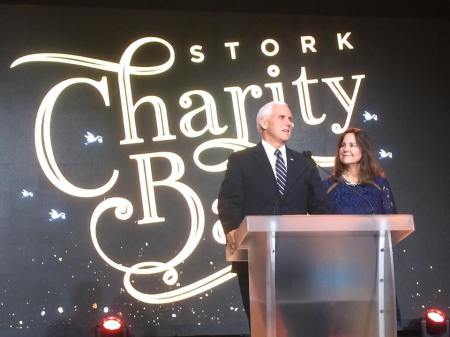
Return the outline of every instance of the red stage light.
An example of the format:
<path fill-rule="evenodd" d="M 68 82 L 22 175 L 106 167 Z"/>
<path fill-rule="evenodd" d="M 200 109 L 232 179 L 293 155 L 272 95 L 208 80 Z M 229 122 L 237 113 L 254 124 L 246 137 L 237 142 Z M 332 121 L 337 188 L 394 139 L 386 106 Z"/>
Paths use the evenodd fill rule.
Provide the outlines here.
<path fill-rule="evenodd" d="M 103 317 L 96 329 L 96 337 L 102 337 L 106 336 L 111 337 L 124 337 L 128 336 L 127 328 L 123 319 L 121 316 L 113 315 L 110 315 Z"/>
<path fill-rule="evenodd" d="M 111 331 L 115 331 L 121 329 L 123 325 L 123 321 L 118 317 L 114 316 L 109 316 L 104 318 L 103 318 L 101 326 L 105 329 Z"/>
<path fill-rule="evenodd" d="M 430 308 L 426 310 L 424 317 L 421 321 L 421 337 L 449 337 L 449 321 L 446 317 L 443 311 L 439 310 L 435 308 Z"/>
<path fill-rule="evenodd" d="M 441 311 L 437 309 L 433 308 L 429 309 L 428 309 L 426 313 L 426 319 L 434 323 L 440 324 L 438 323 L 444 323 L 445 319 L 446 319 L 445 314 Z"/>

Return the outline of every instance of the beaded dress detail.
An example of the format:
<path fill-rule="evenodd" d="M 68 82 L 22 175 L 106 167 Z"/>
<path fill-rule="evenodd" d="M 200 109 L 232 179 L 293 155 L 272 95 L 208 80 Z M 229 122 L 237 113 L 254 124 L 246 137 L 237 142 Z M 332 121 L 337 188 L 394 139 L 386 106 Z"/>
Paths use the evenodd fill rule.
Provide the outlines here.
<path fill-rule="evenodd" d="M 393 196 L 388 181 L 384 178 L 380 177 L 376 177 L 372 183 L 362 184 L 347 184 L 344 182 L 336 182 L 330 179 L 323 180 L 323 183 L 329 197 L 330 207 L 331 214 L 395 214 L 397 212 Z"/>

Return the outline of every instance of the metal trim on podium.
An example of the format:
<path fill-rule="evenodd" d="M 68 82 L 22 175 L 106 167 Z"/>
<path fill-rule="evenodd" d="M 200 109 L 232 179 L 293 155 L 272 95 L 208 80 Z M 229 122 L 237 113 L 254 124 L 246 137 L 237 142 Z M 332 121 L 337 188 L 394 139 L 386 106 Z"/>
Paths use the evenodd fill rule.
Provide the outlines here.
<path fill-rule="evenodd" d="M 251 319 L 251 336 L 264 337 L 333 337 L 337 336 L 354 337 L 396 337 L 396 299 L 392 247 L 414 231 L 413 215 L 293 215 L 271 216 L 246 216 L 239 228 L 227 234 L 227 261 L 248 261 L 249 270 Z"/>

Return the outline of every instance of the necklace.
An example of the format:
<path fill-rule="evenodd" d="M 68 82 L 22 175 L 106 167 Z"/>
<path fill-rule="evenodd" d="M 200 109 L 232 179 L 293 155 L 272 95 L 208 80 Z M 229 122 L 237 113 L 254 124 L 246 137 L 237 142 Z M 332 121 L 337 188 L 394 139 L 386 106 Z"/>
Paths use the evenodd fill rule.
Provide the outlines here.
<path fill-rule="evenodd" d="M 342 175 L 342 177 L 346 185 L 352 186 L 356 186 L 359 185 L 359 182 L 352 182 L 349 180 L 348 179 L 345 175 Z"/>
<path fill-rule="evenodd" d="M 346 185 L 353 186 L 358 186 L 359 184 L 360 183 L 355 183 L 348 181 L 344 178 L 344 181 Z"/>

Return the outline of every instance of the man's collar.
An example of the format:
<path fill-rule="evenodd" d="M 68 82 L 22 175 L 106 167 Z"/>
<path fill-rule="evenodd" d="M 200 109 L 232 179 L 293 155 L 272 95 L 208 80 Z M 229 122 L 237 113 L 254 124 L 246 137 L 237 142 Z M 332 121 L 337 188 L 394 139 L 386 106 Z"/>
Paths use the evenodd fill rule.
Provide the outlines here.
<path fill-rule="evenodd" d="M 261 142 L 267 154 L 273 155 L 275 151 L 277 148 L 276 148 L 269 143 L 263 139 L 262 138 Z M 283 145 L 282 146 L 277 149 L 279 149 L 284 157 L 286 157 L 286 147 L 287 146 Z"/>

